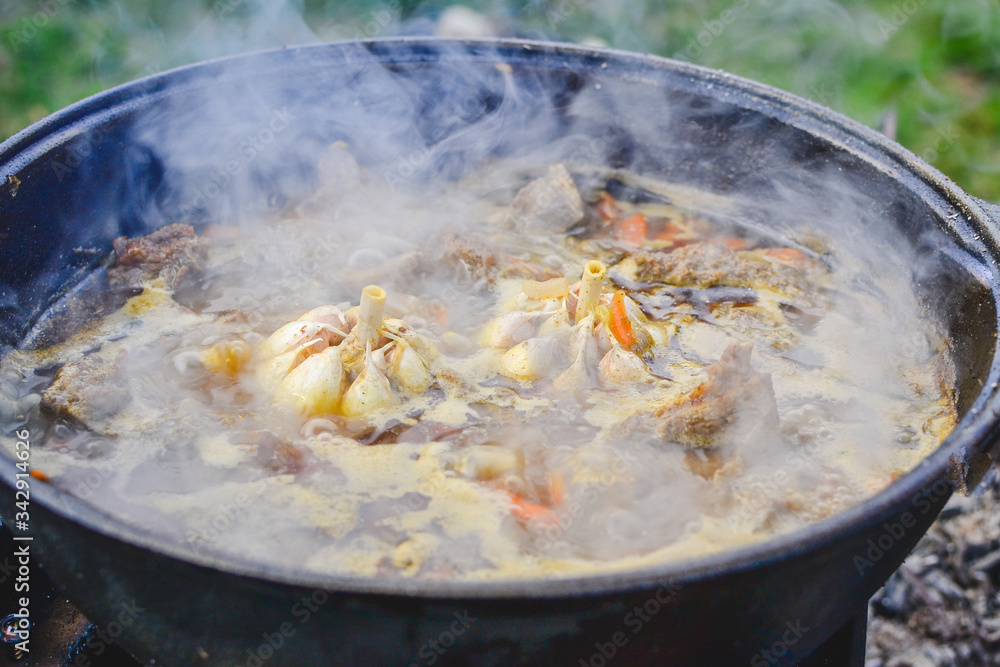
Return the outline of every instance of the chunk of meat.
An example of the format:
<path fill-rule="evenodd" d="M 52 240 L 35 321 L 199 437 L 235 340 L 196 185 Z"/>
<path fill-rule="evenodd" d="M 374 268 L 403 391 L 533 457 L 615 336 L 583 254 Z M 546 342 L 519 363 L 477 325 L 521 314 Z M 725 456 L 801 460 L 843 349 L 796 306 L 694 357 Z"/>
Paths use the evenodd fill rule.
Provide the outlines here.
<path fill-rule="evenodd" d="M 792 295 L 803 296 L 815 293 L 815 280 L 824 270 L 821 264 L 800 253 L 793 260 L 769 251 L 774 249 L 735 251 L 723 244 L 712 242 L 695 242 L 668 252 L 647 251 L 635 253 L 625 261 L 626 268 L 632 268 L 636 280 L 705 289 L 720 286 L 766 288 Z"/>
<path fill-rule="evenodd" d="M 130 398 L 125 376 L 126 368 L 125 350 L 121 350 L 113 360 L 107 360 L 91 355 L 65 365 L 55 375 L 53 383 L 42 393 L 41 410 L 52 416 L 72 419 L 95 431 L 103 431 L 102 421 L 114 414 L 126 404 Z"/>
<path fill-rule="evenodd" d="M 307 450 L 287 442 L 266 431 L 258 438 L 256 460 L 273 473 L 282 475 L 287 474 L 295 475 L 307 469 L 311 462 Z"/>
<path fill-rule="evenodd" d="M 762 437 L 779 436 L 779 422 L 771 376 L 754 370 L 750 363 L 752 347 L 733 343 L 725 350 L 719 361 L 707 368 L 708 379 L 687 395 L 675 403 L 662 407 L 653 414 L 657 419 L 657 434 L 661 439 L 680 443 L 692 447 L 731 444 L 744 444 Z"/>
<path fill-rule="evenodd" d="M 558 276 L 547 268 L 536 266 L 526 261 L 504 253 L 501 249 L 483 239 L 450 232 L 438 238 L 432 247 L 439 248 L 439 260 L 446 262 L 460 261 L 475 280 L 485 279 L 491 281 L 500 278 L 516 277 L 542 281 Z"/>
<path fill-rule="evenodd" d="M 530 182 L 517 193 L 510 206 L 510 220 L 520 229 L 552 232 L 564 232 L 584 218 L 583 202 L 575 183 L 563 164 L 556 164 L 549 167 L 546 175 Z"/>
<path fill-rule="evenodd" d="M 108 271 L 109 284 L 113 287 L 142 287 L 144 283 L 159 277 L 164 278 L 169 288 L 174 289 L 189 272 L 200 273 L 207 257 L 209 241 L 197 236 L 190 225 L 175 223 L 166 226 L 147 235 L 132 239 L 123 236 L 113 240 L 115 263 Z"/>

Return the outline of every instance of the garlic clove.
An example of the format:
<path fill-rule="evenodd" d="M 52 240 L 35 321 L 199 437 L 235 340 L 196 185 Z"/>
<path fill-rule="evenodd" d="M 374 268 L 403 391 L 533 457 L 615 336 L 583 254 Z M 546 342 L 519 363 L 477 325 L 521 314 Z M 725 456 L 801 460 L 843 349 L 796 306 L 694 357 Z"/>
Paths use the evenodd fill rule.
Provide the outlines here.
<path fill-rule="evenodd" d="M 327 340 L 324 335 L 325 325 L 319 323 L 300 320 L 296 320 L 282 326 L 260 344 L 258 351 L 261 357 L 266 358 L 274 357 L 300 347 L 306 343 L 317 340 L 316 346 L 312 348 L 316 352 L 320 351 L 328 346 Z"/>
<path fill-rule="evenodd" d="M 608 353 L 615 345 L 619 345 L 607 325 L 607 320 L 600 319 L 594 330 L 594 337 L 597 344 L 598 355 L 602 357 Z"/>
<path fill-rule="evenodd" d="M 471 354 L 479 349 L 478 345 L 472 340 L 465 336 L 454 331 L 449 330 L 444 332 L 440 337 L 441 345 L 453 355 L 464 356 Z"/>
<path fill-rule="evenodd" d="M 344 394 L 341 404 L 341 410 L 344 415 L 351 417 L 361 416 L 380 409 L 392 406 L 399 403 L 399 399 L 393 391 L 389 381 L 379 368 L 374 357 L 378 353 L 373 353 L 370 344 L 366 347 L 364 358 L 364 366 L 359 375 Z"/>
<path fill-rule="evenodd" d="M 313 309 L 301 316 L 298 320 L 311 322 L 321 325 L 323 329 L 322 334 L 326 339 L 329 345 L 333 346 L 339 344 L 350 330 L 347 318 L 341 309 L 334 305 L 324 305 Z"/>
<path fill-rule="evenodd" d="M 657 379 L 651 374 L 643 361 L 635 354 L 616 344 L 607 352 L 598 365 L 599 378 L 603 385 L 618 385 L 654 383 Z"/>
<path fill-rule="evenodd" d="M 403 333 L 402 338 L 428 363 L 432 362 L 442 356 L 442 352 L 436 343 L 430 338 L 422 334 L 409 330 Z"/>
<path fill-rule="evenodd" d="M 402 388 L 407 394 L 422 394 L 429 386 L 431 381 L 431 376 L 425 361 L 411 346 L 404 341 L 399 341 L 393 350 L 388 365 L 387 374 L 396 386 Z"/>
<path fill-rule="evenodd" d="M 298 319 L 302 321 L 309 321 L 329 325 L 344 330 L 347 324 L 347 320 L 342 310 L 334 305 L 321 305 L 305 313 Z"/>
<path fill-rule="evenodd" d="M 516 345 L 505 352 L 500 358 L 499 364 L 501 373 L 509 378 L 529 382 L 534 381 L 546 376 L 557 363 L 556 343 L 551 336 L 544 338 L 531 338 Z"/>
<path fill-rule="evenodd" d="M 309 356 L 296 367 L 282 380 L 275 393 L 275 398 L 278 403 L 309 417 L 333 413 L 340 405 L 345 374 L 339 355 L 335 349 L 329 348 L 321 353 Z"/>
<path fill-rule="evenodd" d="M 590 314 L 581 320 L 574 328 L 576 334 L 573 341 L 575 358 L 569 368 L 555 378 L 553 384 L 555 388 L 566 391 L 576 389 L 593 387 L 593 369 L 597 364 L 600 357 L 598 353 L 597 342 L 594 336 L 594 315 Z"/>
<path fill-rule="evenodd" d="M 573 326 L 569 312 L 564 308 L 560 307 L 559 309 L 551 313 L 551 315 L 542 322 L 537 331 L 537 335 L 540 337 L 566 331 Z"/>
<path fill-rule="evenodd" d="M 344 311 L 347 328 L 351 331 L 357 325 L 360 308 L 359 306 L 353 306 Z"/>
<path fill-rule="evenodd" d="M 436 343 L 428 337 L 413 330 L 405 321 L 393 318 L 384 320 L 384 333 L 407 342 L 425 361 L 429 363 L 440 357 L 442 353 Z"/>
<path fill-rule="evenodd" d="M 508 349 L 534 336 L 539 318 L 546 316 L 537 312 L 528 312 L 519 310 L 502 314 L 490 322 L 486 329 L 483 343 L 488 346 L 501 349 Z"/>
<path fill-rule="evenodd" d="M 269 358 L 262 359 L 257 371 L 258 379 L 264 387 L 274 390 L 282 381 L 303 359 L 303 349 L 294 349 Z"/>

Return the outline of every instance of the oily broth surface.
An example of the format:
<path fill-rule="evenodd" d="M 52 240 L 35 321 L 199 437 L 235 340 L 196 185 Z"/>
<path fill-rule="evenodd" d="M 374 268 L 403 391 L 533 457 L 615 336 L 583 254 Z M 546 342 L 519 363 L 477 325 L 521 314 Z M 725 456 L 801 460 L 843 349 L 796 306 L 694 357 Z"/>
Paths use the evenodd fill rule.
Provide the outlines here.
<path fill-rule="evenodd" d="M 679 247 L 670 228 L 697 242 L 724 242 L 740 232 L 711 223 L 673 204 L 617 202 L 614 221 L 595 213 L 602 189 L 581 187 L 587 215 L 569 234 L 529 232 L 511 221 L 511 203 L 526 180 L 523 171 L 497 168 L 421 197 L 391 190 L 343 157 L 343 167 L 309 200 L 282 219 L 207 228 L 200 233 L 211 242 L 203 277 L 174 291 L 160 278 L 146 282 L 143 292 L 59 345 L 38 351 L 16 350 L 3 359 L 4 378 L 18 381 L 86 357 L 109 364 L 124 354 L 129 403 L 85 427 L 31 411 L 32 463 L 57 485 L 125 521 L 166 534 L 197 549 L 328 573 L 448 579 L 543 577 L 622 569 L 712 553 L 788 532 L 863 500 L 926 457 L 955 424 L 948 363 L 935 328 L 916 311 L 905 320 L 906 344 L 888 345 L 898 328 L 877 296 L 844 281 L 851 257 L 837 256 L 836 271 L 814 257 L 809 281 L 819 299 L 755 283 L 753 304 L 722 301 L 709 307 L 687 292 L 650 315 L 630 304 L 632 324 L 647 331 L 650 343 L 642 360 L 656 375 L 597 363 L 615 343 L 604 329 L 582 330 L 566 297 L 530 298 L 524 275 L 477 275 L 476 267 L 440 254 L 442 228 L 487 241 L 535 277 L 561 276 L 573 285 L 589 260 L 600 259 L 608 266 L 600 317 L 608 319 L 615 290 L 664 306 L 663 292 L 623 288 L 642 282 L 628 261 L 639 249 L 620 238 L 621 221 L 640 211 L 650 222 L 644 250 L 669 253 Z M 324 303 L 349 311 L 370 282 L 387 290 L 386 313 L 434 344 L 441 354 L 425 359 L 432 382 L 424 391 L 405 393 L 361 416 L 301 414 L 278 404 L 273 390 L 260 382 L 261 344 L 281 326 Z M 651 414 L 692 400 L 733 343 L 749 346 L 753 378 L 768 377 L 778 420 L 766 437 L 745 437 L 758 425 L 757 405 L 736 413 L 717 443 L 666 440 Z M 499 316 L 524 311 L 548 369 L 527 381 L 501 371 L 508 348 L 487 342 Z M 206 369 L 199 359 L 213 344 L 246 341 L 253 354 L 230 374 Z M 740 237 L 764 264 L 799 255 L 768 256 L 768 240 Z M 597 348 L 576 384 L 569 372 L 587 344 Z M 899 351 L 873 365 L 858 352 L 866 347 Z"/>

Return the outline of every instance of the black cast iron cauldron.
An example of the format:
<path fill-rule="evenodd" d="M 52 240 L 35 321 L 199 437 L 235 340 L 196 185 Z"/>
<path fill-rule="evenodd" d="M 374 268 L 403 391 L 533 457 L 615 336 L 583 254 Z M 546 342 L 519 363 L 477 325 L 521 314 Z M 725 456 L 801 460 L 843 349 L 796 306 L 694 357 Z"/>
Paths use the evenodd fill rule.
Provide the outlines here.
<path fill-rule="evenodd" d="M 139 659 L 169 665 L 416 665 L 791 664 L 805 657 L 865 604 L 927 529 L 957 483 L 972 484 L 997 435 L 997 233 L 994 209 L 968 195 L 904 149 L 843 116 L 772 88 L 705 69 L 649 56 L 532 42 L 390 39 L 292 48 L 195 65 L 134 82 L 72 105 L 0 145 L 0 307 L 5 345 L 18 344 L 46 310 L 72 310 L 74 285 L 93 273 L 116 235 L 144 233 L 180 218 L 194 222 L 267 213 L 311 189 L 321 148 L 340 138 L 349 142 L 363 163 L 396 187 L 411 187 L 427 177 L 457 177 L 496 157 L 574 157 L 640 172 L 739 202 L 746 224 L 794 240 L 803 222 L 853 242 L 874 271 L 913 272 L 926 308 L 951 334 L 962 424 L 927 461 L 869 501 L 802 531 L 739 551 L 631 572 L 539 582 L 393 582 L 313 574 L 218 558 L 122 524 L 49 485 L 31 482 L 31 552 L 82 610 Z M 8 522 L 14 515 L 14 464 L 0 460 L 4 486 L 0 512 Z"/>

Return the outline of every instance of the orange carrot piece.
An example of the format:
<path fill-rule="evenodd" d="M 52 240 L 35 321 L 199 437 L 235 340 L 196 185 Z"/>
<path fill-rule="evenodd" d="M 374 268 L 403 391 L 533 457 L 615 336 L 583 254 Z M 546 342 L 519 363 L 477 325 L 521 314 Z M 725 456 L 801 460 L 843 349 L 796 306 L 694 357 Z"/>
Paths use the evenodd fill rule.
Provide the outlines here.
<path fill-rule="evenodd" d="M 753 244 L 746 239 L 738 237 L 732 237 L 721 240 L 722 244 L 734 251 L 746 250 L 752 248 Z"/>
<path fill-rule="evenodd" d="M 677 238 L 683 234 L 684 230 L 673 221 L 667 221 L 657 235 L 657 239 L 667 239 L 672 240 Z"/>
<path fill-rule="evenodd" d="M 673 245 L 675 249 L 700 239 L 700 232 L 696 230 L 694 224 L 685 222 L 668 221 L 656 236 L 657 240 L 668 242 Z"/>
<path fill-rule="evenodd" d="M 627 348 L 636 344 L 637 340 L 633 331 L 631 323 L 627 315 L 625 305 L 625 297 L 623 292 L 619 290 L 614 295 L 611 303 L 609 328 L 620 344 Z"/>
<path fill-rule="evenodd" d="M 562 504 L 565 493 L 564 488 L 565 490 L 564 480 L 562 474 L 557 471 L 552 471 L 550 474 L 550 480 L 551 494 L 553 503 L 557 505 Z"/>
<path fill-rule="evenodd" d="M 690 242 L 703 239 L 709 231 L 705 225 L 694 219 L 684 219 L 680 220 L 671 220 L 666 223 L 662 233 L 667 234 L 680 241 L 686 241 Z"/>
<path fill-rule="evenodd" d="M 770 248 L 765 251 L 765 254 L 781 261 L 790 262 L 799 262 L 807 259 L 807 256 L 799 250 L 792 248 Z"/>
<path fill-rule="evenodd" d="M 615 228 L 615 238 L 619 241 L 637 247 L 641 246 L 646 239 L 648 228 L 644 215 L 639 212 L 617 221 Z"/>
<path fill-rule="evenodd" d="M 507 493 L 513 505 L 512 512 L 515 517 L 522 521 L 528 522 L 534 520 L 540 521 L 546 523 L 555 523 L 557 518 L 554 512 L 550 509 L 543 506 L 526 500 L 512 492 L 508 491 Z"/>
<path fill-rule="evenodd" d="M 618 217 L 617 204 L 616 200 L 608 193 L 603 192 L 600 200 L 596 207 L 598 213 L 605 221 L 613 221 Z"/>
<path fill-rule="evenodd" d="M 30 476 L 43 482 L 50 482 L 50 478 L 44 473 L 38 470 L 30 470 Z"/>

